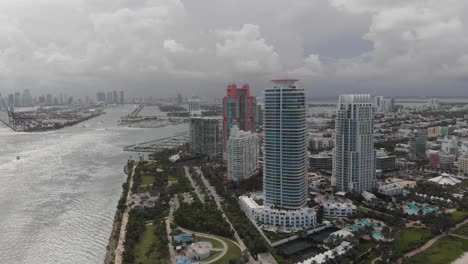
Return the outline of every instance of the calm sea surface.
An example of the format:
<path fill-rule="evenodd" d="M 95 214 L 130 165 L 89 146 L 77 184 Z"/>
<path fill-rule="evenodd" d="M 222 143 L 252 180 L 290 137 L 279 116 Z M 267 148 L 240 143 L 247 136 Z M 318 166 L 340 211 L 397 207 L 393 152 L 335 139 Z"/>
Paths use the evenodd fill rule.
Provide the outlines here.
<path fill-rule="evenodd" d="M 0 263 L 41 263 L 102 263 L 113 222 L 114 215 L 125 177 L 122 171 L 123 166 L 130 155 L 137 156 L 137 154 L 123 152 L 122 148 L 127 145 L 156 139 L 169 136 L 174 133 L 188 130 L 188 124 L 152 129 L 117 127 L 117 120 L 137 106 L 121 106 L 105 110 L 107 114 L 77 125 L 53 132 L 35 133 L 15 133 L 0 123 Z"/>

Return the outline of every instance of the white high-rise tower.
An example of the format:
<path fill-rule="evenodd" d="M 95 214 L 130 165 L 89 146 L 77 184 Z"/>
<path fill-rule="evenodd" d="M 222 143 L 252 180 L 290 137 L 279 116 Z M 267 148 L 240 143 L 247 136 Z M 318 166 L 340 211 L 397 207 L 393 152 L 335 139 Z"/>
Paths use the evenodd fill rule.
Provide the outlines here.
<path fill-rule="evenodd" d="M 307 201 L 307 180 L 308 158 L 307 152 L 308 142 L 308 137 L 306 121 L 306 111 L 305 94 L 304 90 L 296 87 L 296 80 L 273 80 L 274 87 L 265 89 L 264 132 L 264 191 L 266 200 L 266 204 L 276 207 L 287 209 L 298 209 L 305 206 Z"/>
<path fill-rule="evenodd" d="M 353 192 L 371 191 L 375 186 L 375 165 L 374 132 L 373 101 L 371 96 L 367 94 L 358 94 L 356 95 L 341 95 L 339 99 L 335 129 L 335 143 L 332 184 L 340 191 Z"/>

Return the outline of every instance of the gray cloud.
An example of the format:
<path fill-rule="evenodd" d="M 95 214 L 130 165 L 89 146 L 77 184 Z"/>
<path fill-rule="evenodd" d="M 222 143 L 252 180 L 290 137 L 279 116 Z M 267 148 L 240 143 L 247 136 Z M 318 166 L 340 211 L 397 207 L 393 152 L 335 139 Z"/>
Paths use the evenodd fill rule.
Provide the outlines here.
<path fill-rule="evenodd" d="M 209 97 L 220 96 L 224 93 L 226 84 L 232 82 L 242 83 L 249 82 L 259 96 L 269 79 L 279 77 L 296 77 L 302 79 L 301 86 L 309 88 L 311 96 L 334 95 L 344 92 L 366 92 L 389 95 L 468 95 L 468 90 L 464 84 L 468 78 L 468 19 L 466 15 L 468 8 L 466 1 L 406 0 L 391 1 L 381 0 L 297 0 L 293 1 L 273 0 L 205 0 L 201 1 L 177 0 L 20 0 L 14 1 L 0 0 L 0 91 L 4 93 L 29 88 L 35 93 L 57 91 L 80 95 L 98 90 L 125 89 L 135 95 L 169 96 L 178 92 Z"/>

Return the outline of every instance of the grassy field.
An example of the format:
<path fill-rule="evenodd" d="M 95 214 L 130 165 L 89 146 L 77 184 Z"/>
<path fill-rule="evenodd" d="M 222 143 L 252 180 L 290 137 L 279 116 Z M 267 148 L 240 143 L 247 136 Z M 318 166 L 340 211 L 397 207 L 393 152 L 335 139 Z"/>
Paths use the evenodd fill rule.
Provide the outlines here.
<path fill-rule="evenodd" d="M 361 240 L 357 249 L 359 251 L 359 255 L 364 253 L 368 251 L 369 249 L 374 248 L 377 244 L 376 242 L 372 241 L 365 241 Z M 362 264 L 370 264 L 374 258 L 376 258 L 379 256 L 375 253 L 370 253 L 370 254 L 364 257 L 363 258 L 359 263 Z"/>
<path fill-rule="evenodd" d="M 413 249 L 423 244 L 430 239 L 433 235 L 431 230 L 423 228 L 407 228 L 403 230 L 397 237 L 395 243 L 395 254 L 400 255 Z"/>
<path fill-rule="evenodd" d="M 135 250 L 135 255 L 137 259 L 134 263 L 151 264 L 158 263 L 165 264 L 169 264 L 171 260 L 159 260 L 159 253 L 155 250 L 148 256 L 147 257 L 147 253 L 149 249 L 153 244 L 153 243 L 157 243 L 157 241 L 153 233 L 154 231 L 154 226 L 147 226 L 146 230 L 145 231 L 141 237 L 139 243 L 136 245 Z"/>
<path fill-rule="evenodd" d="M 242 253 L 240 248 L 231 240 L 225 238 L 219 237 L 217 237 L 223 240 L 228 246 L 228 251 L 225 256 L 216 262 L 214 263 L 217 264 L 222 264 L 229 263 L 230 260 L 236 260 L 242 257 Z"/>
<path fill-rule="evenodd" d="M 463 236 L 468 237 L 468 224 L 466 224 L 462 226 L 453 233 L 455 233 Z"/>
<path fill-rule="evenodd" d="M 274 232 L 264 230 L 263 232 L 268 239 L 272 242 L 275 242 L 283 239 L 288 238 L 296 234 L 291 233 L 288 233 Z"/>
<path fill-rule="evenodd" d="M 169 176 L 168 179 L 168 186 L 170 186 L 170 185 L 178 183 L 178 180 L 173 176 Z"/>
<path fill-rule="evenodd" d="M 154 181 L 154 176 L 148 175 L 142 175 L 141 180 L 141 185 L 139 186 L 143 186 L 152 185 Z"/>
<path fill-rule="evenodd" d="M 214 254 L 213 254 L 209 257 L 203 260 L 203 264 L 204 263 L 208 262 L 218 257 L 222 252 L 218 252 Z"/>
<path fill-rule="evenodd" d="M 468 218 L 468 211 L 455 211 L 457 212 L 452 213 L 451 217 L 453 221 L 459 223 L 457 222 L 461 222 Z"/>
<path fill-rule="evenodd" d="M 369 211 L 369 209 L 361 207 L 358 207 L 357 210 L 359 212 L 363 212 L 364 213 L 368 211 Z"/>
<path fill-rule="evenodd" d="M 441 264 L 450 263 L 458 258 L 466 251 L 468 251 L 468 240 L 463 239 L 449 236 L 441 239 L 424 252 L 420 253 L 409 259 L 407 263 L 413 263 L 415 264 L 420 263 L 424 264 L 428 263 L 435 264 Z"/>

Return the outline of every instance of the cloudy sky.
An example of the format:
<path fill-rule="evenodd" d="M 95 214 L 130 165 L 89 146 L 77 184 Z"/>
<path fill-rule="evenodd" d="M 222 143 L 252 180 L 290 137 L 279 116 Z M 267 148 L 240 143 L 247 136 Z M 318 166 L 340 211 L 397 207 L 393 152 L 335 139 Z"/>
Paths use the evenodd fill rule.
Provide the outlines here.
<path fill-rule="evenodd" d="M 342 93 L 366 92 L 385 95 L 468 96 L 468 0 L 200 0 L 0 0 L 0 92 L 4 94 L 17 90 L 30 89 L 32 93 L 61 92 L 77 95 L 94 94 L 96 90 L 125 89 L 130 96 L 172 96 L 180 92 L 188 96 L 215 97 L 223 96 L 227 83 L 249 83 L 258 96 L 271 78 L 299 78 L 311 97 L 332 96 Z"/>

